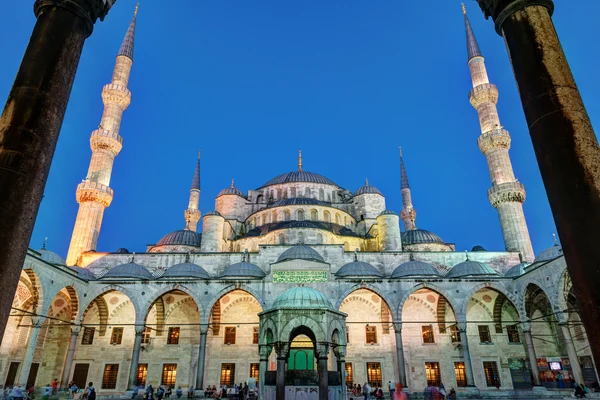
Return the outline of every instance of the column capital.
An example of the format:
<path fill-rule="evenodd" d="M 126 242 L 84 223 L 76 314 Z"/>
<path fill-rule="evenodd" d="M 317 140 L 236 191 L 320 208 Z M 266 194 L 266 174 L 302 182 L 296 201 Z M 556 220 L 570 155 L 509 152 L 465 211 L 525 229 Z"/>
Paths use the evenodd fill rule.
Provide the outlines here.
<path fill-rule="evenodd" d="M 316 352 L 318 356 L 318 359 L 328 359 L 328 355 L 330 347 L 330 344 L 326 342 L 321 342 L 316 344 Z"/>
<path fill-rule="evenodd" d="M 523 321 L 525 322 L 521 322 L 521 324 L 520 324 L 523 331 L 524 332 L 531 332 L 531 322 L 529 321 Z"/>
<path fill-rule="evenodd" d="M 467 328 L 467 324 L 466 320 L 462 321 L 463 320 L 456 322 L 457 327 L 460 332 L 465 332 L 466 334 Z"/>
<path fill-rule="evenodd" d="M 259 356 L 261 361 L 267 361 L 272 351 L 273 347 L 273 345 L 268 344 L 266 345 L 259 345 Z"/>
<path fill-rule="evenodd" d="M 502 37 L 502 27 L 505 21 L 515 13 L 527 7 L 538 6 L 542 6 L 547 8 L 550 15 L 552 15 L 554 8 L 553 0 L 477 0 L 481 9 L 483 12 L 486 19 L 491 17 L 495 24 L 495 28 L 497 33 Z"/>
<path fill-rule="evenodd" d="M 45 317 L 39 316 L 32 316 L 31 319 L 32 327 L 37 329 L 41 328 L 41 327 L 45 320 Z"/>
<path fill-rule="evenodd" d="M 347 349 L 346 345 L 334 345 L 333 348 L 333 352 L 336 357 L 338 360 L 339 361 L 344 361 L 347 353 Z"/>
<path fill-rule="evenodd" d="M 402 329 L 402 323 L 400 322 L 395 322 L 393 323 L 394 331 L 397 333 L 401 333 Z"/>
<path fill-rule="evenodd" d="M 275 350 L 277 355 L 277 359 L 287 359 L 290 347 L 290 343 L 288 342 L 275 342 L 274 345 Z"/>
<path fill-rule="evenodd" d="M 36 0 L 34 7 L 34 13 L 37 19 L 43 13 L 45 8 L 52 7 L 62 8 L 71 12 L 83 20 L 86 25 L 86 36 L 90 36 L 93 30 L 93 27 L 98 18 L 103 21 L 113 4 L 117 0 Z"/>
<path fill-rule="evenodd" d="M 146 326 L 144 325 L 135 325 L 135 336 L 142 336 L 146 328 Z"/>
<path fill-rule="evenodd" d="M 74 336 L 78 336 L 81 330 L 81 326 L 76 325 L 72 325 L 70 329 L 71 329 L 71 335 Z"/>

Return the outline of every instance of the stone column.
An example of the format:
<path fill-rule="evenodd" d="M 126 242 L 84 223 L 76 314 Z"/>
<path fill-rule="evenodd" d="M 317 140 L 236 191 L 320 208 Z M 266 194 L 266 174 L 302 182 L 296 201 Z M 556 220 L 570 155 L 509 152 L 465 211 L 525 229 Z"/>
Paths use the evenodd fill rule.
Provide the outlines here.
<path fill-rule="evenodd" d="M 197 368 L 196 385 L 196 389 L 203 388 L 203 381 L 205 361 L 206 345 L 208 326 L 200 326 L 200 342 L 198 355 Z"/>
<path fill-rule="evenodd" d="M 319 381 L 319 400 L 328 400 L 328 362 L 329 344 L 325 343 L 319 343 L 317 346 L 318 367 Z"/>
<path fill-rule="evenodd" d="M 25 357 L 22 364 L 19 380 L 18 381 L 19 385 L 26 386 L 32 363 L 35 349 L 37 344 L 37 341 L 42 324 L 44 322 L 44 318 L 38 317 L 32 317 L 32 323 L 29 334 Z"/>
<path fill-rule="evenodd" d="M 80 326 L 71 326 L 71 336 L 68 349 L 64 368 L 61 383 L 61 387 L 68 388 L 70 374 L 72 367 L 76 345 L 77 338 L 81 328 Z"/>
<path fill-rule="evenodd" d="M 405 389 L 407 385 L 407 381 L 403 348 L 402 335 L 401 333 L 402 329 L 402 325 L 403 324 L 399 323 L 394 324 L 396 346 L 396 350 L 398 362 L 398 376 L 399 382 Z"/>
<path fill-rule="evenodd" d="M 345 367 L 346 345 L 339 345 L 334 348 L 334 353 L 336 357 L 337 361 L 337 369 L 340 373 L 341 377 L 342 400 L 347 398 L 347 392 L 345 374 Z"/>
<path fill-rule="evenodd" d="M 260 365 L 259 374 L 259 383 L 258 381 L 259 389 L 259 397 L 261 400 L 264 399 L 265 394 L 264 390 L 266 373 L 268 369 L 268 363 L 269 357 L 272 351 L 272 345 L 260 345 L 259 348 Z"/>
<path fill-rule="evenodd" d="M 564 322 L 559 324 L 562 330 L 565 340 L 568 355 L 571 365 L 572 372 L 576 383 L 584 383 L 583 375 L 580 362 L 574 345 L 569 327 L 567 323 Z"/>
<path fill-rule="evenodd" d="M 539 371 L 537 364 L 537 359 L 531 333 L 531 327 L 529 323 L 523 323 L 523 331 L 525 342 L 525 344 L 533 377 L 534 386 L 542 386 Z"/>
<path fill-rule="evenodd" d="M 130 368 L 129 375 L 128 385 L 128 389 L 133 389 L 135 386 L 137 374 L 142 338 L 145 326 L 135 326 L 135 335 Z"/>
<path fill-rule="evenodd" d="M 468 387 L 475 387 L 473 372 L 468 343 L 467 332 L 467 326 L 466 322 L 460 322 L 457 324 L 460 332 L 461 344 L 463 352 L 463 357 L 464 361 L 466 378 Z"/>
<path fill-rule="evenodd" d="M 110 0 L 37 0 L 33 6 L 37 20 L 0 120 L 0 276 L 0 337 L 3 337 L 4 331 L 39 207 L 78 65 L 85 39 L 92 33 L 94 23 L 98 18 L 103 19 L 114 1 Z"/>
<path fill-rule="evenodd" d="M 276 390 L 276 399 L 285 399 L 285 367 L 287 359 L 289 355 L 289 348 L 290 344 L 286 342 L 278 342 L 275 344 L 275 348 L 277 355 L 277 367 Z"/>
<path fill-rule="evenodd" d="M 597 169 L 600 164 L 600 147 L 551 18 L 554 7 L 553 0 L 477 0 L 485 14 L 494 20 L 497 32 L 503 36 L 509 54 L 538 163 L 563 248 L 569 273 L 571 277 L 583 323 L 588 332 L 600 332 L 600 275 L 596 272 L 600 261 L 600 247 L 597 243 L 597 231 L 600 223 L 600 176 Z M 600 365 L 600 335 L 589 335 L 589 343 L 596 365 Z"/>

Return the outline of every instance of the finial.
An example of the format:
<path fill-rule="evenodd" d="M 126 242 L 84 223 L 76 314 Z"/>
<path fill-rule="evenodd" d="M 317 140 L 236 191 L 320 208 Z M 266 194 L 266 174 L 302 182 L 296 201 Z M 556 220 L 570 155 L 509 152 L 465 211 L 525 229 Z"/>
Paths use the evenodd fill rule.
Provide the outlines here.
<path fill-rule="evenodd" d="M 414 261 L 414 253 L 410 253 L 409 255 L 409 259 L 410 261 Z"/>
<path fill-rule="evenodd" d="M 400 157 L 404 156 L 403 155 L 402 148 L 403 147 L 399 146 L 399 149 Z"/>
<path fill-rule="evenodd" d="M 359 249 L 357 248 L 355 248 L 354 256 L 354 260 L 355 262 L 358 261 L 358 253 Z"/>
<path fill-rule="evenodd" d="M 46 250 L 47 243 L 48 239 L 48 237 L 45 237 L 42 248 L 42 250 Z"/>
<path fill-rule="evenodd" d="M 138 13 L 139 6 L 139 2 L 137 2 L 135 8 L 134 13 L 134 17 L 136 17 Z"/>
<path fill-rule="evenodd" d="M 469 261 L 469 254 L 467 250 L 465 250 L 466 261 Z"/>
<path fill-rule="evenodd" d="M 553 238 L 553 241 L 555 246 L 558 246 L 557 237 L 555 233 L 552 234 Z"/>
<path fill-rule="evenodd" d="M 298 170 L 301 171 L 302 171 L 302 165 L 303 167 L 302 158 L 302 151 L 301 148 L 298 152 Z"/>
<path fill-rule="evenodd" d="M 131 259 L 131 263 L 134 263 L 135 258 L 135 254 L 137 253 L 133 252 L 132 255 Z"/>
<path fill-rule="evenodd" d="M 188 263 L 190 262 L 190 256 L 191 250 L 188 250 L 186 254 L 185 262 Z"/>
<path fill-rule="evenodd" d="M 235 186 L 234 180 L 232 177 L 231 188 L 234 188 Z"/>
<path fill-rule="evenodd" d="M 523 252 L 519 251 L 520 264 L 521 263 L 525 262 L 524 261 L 524 257 Z"/>
<path fill-rule="evenodd" d="M 244 251 L 244 260 L 247 262 L 249 262 L 249 253 L 247 248 L 245 248 Z"/>
<path fill-rule="evenodd" d="M 201 149 L 198 149 L 198 156 L 197 157 L 199 161 L 200 159 L 201 153 Z"/>
<path fill-rule="evenodd" d="M 464 3 L 461 3 L 462 9 L 463 14 L 465 15 L 467 14 L 466 7 Z"/>
<path fill-rule="evenodd" d="M 369 186 L 369 182 L 367 177 L 365 181 L 365 186 Z"/>

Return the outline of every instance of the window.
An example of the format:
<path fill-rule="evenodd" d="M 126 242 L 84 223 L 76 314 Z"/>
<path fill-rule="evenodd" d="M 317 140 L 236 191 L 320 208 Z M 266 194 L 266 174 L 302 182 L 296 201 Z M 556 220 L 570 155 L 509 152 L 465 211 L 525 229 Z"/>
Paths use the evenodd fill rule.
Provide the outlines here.
<path fill-rule="evenodd" d="M 135 385 L 139 387 L 145 387 L 147 374 L 148 366 L 148 364 L 138 364 L 138 366 L 136 376 L 136 380 Z"/>
<path fill-rule="evenodd" d="M 454 367 L 456 379 L 456 383 L 458 387 L 466 387 L 467 385 L 465 367 L 464 362 L 454 362 Z"/>
<path fill-rule="evenodd" d="M 481 343 L 491 343 L 491 337 L 489 329 L 489 326 L 485 325 L 479 325 L 478 328 L 480 340 Z"/>
<path fill-rule="evenodd" d="M 291 196 L 292 198 L 296 198 L 296 189 L 297 188 L 293 187 L 291 189 Z"/>
<path fill-rule="evenodd" d="M 441 382 L 440 371 L 438 362 L 426 362 L 425 364 L 427 384 L 429 386 L 434 386 L 439 387 Z"/>
<path fill-rule="evenodd" d="M 180 332 L 180 327 L 170 327 L 168 333 L 167 344 L 171 344 L 171 345 L 180 343 L 179 342 Z"/>
<path fill-rule="evenodd" d="M 340 214 L 336 213 L 335 216 L 335 223 L 338 225 L 342 224 L 341 223 L 341 218 Z"/>
<path fill-rule="evenodd" d="M 290 211 L 286 209 L 285 211 L 284 209 L 284 213 L 283 216 L 284 214 L 283 220 L 286 221 L 290 221 Z"/>
<path fill-rule="evenodd" d="M 369 344 L 377 343 L 377 331 L 375 326 L 367 326 L 365 327 L 366 337 L 366 343 Z"/>
<path fill-rule="evenodd" d="M 486 386 L 491 387 L 500 386 L 500 381 L 498 372 L 497 363 L 493 361 L 489 362 L 483 362 L 483 366 L 486 380 Z"/>
<path fill-rule="evenodd" d="M 331 223 L 331 217 L 329 212 L 328 211 L 324 211 L 324 221 L 329 223 L 330 221 Z"/>
<path fill-rule="evenodd" d="M 120 345 L 122 343 L 123 331 L 123 327 L 114 327 L 112 330 L 110 344 L 116 345 Z"/>
<path fill-rule="evenodd" d="M 235 344 L 236 340 L 236 328 L 234 327 L 226 327 L 225 330 L 225 335 L 224 344 Z"/>
<path fill-rule="evenodd" d="M 253 339 L 252 343 L 254 344 L 258 344 L 259 342 L 259 328 L 257 327 L 253 327 Z"/>
<path fill-rule="evenodd" d="M 101 389 L 115 389 L 117 381 L 119 366 L 119 364 L 105 364 L 104 371 L 103 375 Z"/>
<path fill-rule="evenodd" d="M 318 215 L 317 210 L 311 210 L 310 215 L 310 220 L 313 221 L 317 221 L 318 217 Z"/>
<path fill-rule="evenodd" d="M 452 325 L 450 328 L 450 332 L 451 342 L 454 343 L 461 343 L 461 338 L 459 329 L 457 325 Z"/>
<path fill-rule="evenodd" d="M 161 380 L 161 384 L 171 388 L 175 387 L 177 371 L 177 364 L 163 364 L 163 368 Z"/>
<path fill-rule="evenodd" d="M 345 369 L 346 375 L 345 382 L 347 387 L 352 387 L 354 383 L 353 380 L 353 370 L 352 363 L 346 363 L 345 365 Z"/>
<path fill-rule="evenodd" d="M 323 201 L 324 199 L 324 191 L 321 187 L 321 189 L 319 189 L 319 200 Z"/>
<path fill-rule="evenodd" d="M 305 197 L 310 197 L 311 195 L 311 189 L 308 187 L 306 187 L 305 190 Z"/>
<path fill-rule="evenodd" d="M 276 211 L 273 211 L 271 215 L 271 222 L 273 223 L 277 222 L 277 215 Z"/>
<path fill-rule="evenodd" d="M 349 344 L 350 343 L 349 334 L 349 326 L 346 326 L 346 344 Z"/>
<path fill-rule="evenodd" d="M 223 385 L 227 387 L 233 386 L 235 377 L 235 364 L 231 363 L 224 363 L 226 364 L 222 364 L 221 370 L 220 381 L 220 385 Z"/>
<path fill-rule="evenodd" d="M 95 328 L 92 328 L 84 327 L 82 339 L 81 344 L 84 345 L 92 345 L 93 343 Z"/>
<path fill-rule="evenodd" d="M 433 328 L 432 324 L 427 326 L 422 326 L 422 331 L 423 343 L 435 343 L 434 336 Z"/>
<path fill-rule="evenodd" d="M 304 221 L 304 211 L 301 209 L 300 208 L 297 212 L 297 220 L 300 221 Z"/>
<path fill-rule="evenodd" d="M 367 362 L 367 380 L 369 384 L 373 387 L 381 387 L 382 385 L 381 364 L 378 362 Z"/>
<path fill-rule="evenodd" d="M 266 225 L 267 223 L 267 216 L 268 215 L 264 214 L 262 216 L 262 225 Z"/>
<path fill-rule="evenodd" d="M 146 327 L 142 333 L 142 339 L 141 343 L 144 344 L 149 344 L 150 342 L 151 328 L 147 327 Z"/>
<path fill-rule="evenodd" d="M 507 331 L 508 339 L 509 343 L 520 343 L 520 339 L 519 332 L 517 326 L 513 325 L 509 326 L 507 326 Z"/>
<path fill-rule="evenodd" d="M 260 364 L 258 363 L 251 363 L 250 366 L 250 377 L 256 379 L 257 383 L 259 379 L 259 372 Z"/>

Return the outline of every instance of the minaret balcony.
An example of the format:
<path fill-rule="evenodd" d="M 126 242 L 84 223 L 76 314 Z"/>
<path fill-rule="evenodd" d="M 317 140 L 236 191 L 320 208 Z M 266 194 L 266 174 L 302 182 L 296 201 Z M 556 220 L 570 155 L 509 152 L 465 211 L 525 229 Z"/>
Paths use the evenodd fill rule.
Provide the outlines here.
<path fill-rule="evenodd" d="M 131 92 L 124 86 L 112 83 L 111 83 L 104 86 L 102 92 L 102 98 L 105 105 L 112 104 L 110 103 L 119 105 L 122 110 L 125 110 L 131 102 Z"/>
<path fill-rule="evenodd" d="M 93 131 L 90 138 L 90 144 L 92 150 L 108 150 L 112 152 L 116 155 L 121 151 L 123 143 L 123 138 L 116 132 L 108 130 L 102 129 L 98 129 Z"/>
<path fill-rule="evenodd" d="M 496 85 L 489 83 L 485 83 L 477 86 L 472 89 L 469 94 L 469 100 L 474 108 L 478 108 L 482 104 L 487 103 L 491 103 L 496 104 L 498 100 L 498 90 Z"/>
<path fill-rule="evenodd" d="M 489 150 L 504 149 L 509 150 L 511 142 L 511 138 L 508 131 L 504 129 L 500 128 L 486 132 L 479 136 L 478 141 L 478 145 L 482 153 L 486 154 Z"/>
<path fill-rule="evenodd" d="M 492 186 L 488 191 L 488 198 L 493 207 L 497 208 L 500 204 L 508 202 L 515 202 L 524 203 L 526 196 L 526 192 L 523 184 L 519 182 L 507 182 Z"/>
<path fill-rule="evenodd" d="M 76 193 L 76 198 L 78 203 L 89 202 L 96 202 L 102 204 L 106 208 L 111 204 L 113 197 L 113 190 L 108 186 L 98 183 L 87 180 L 82 182 L 77 186 Z"/>

